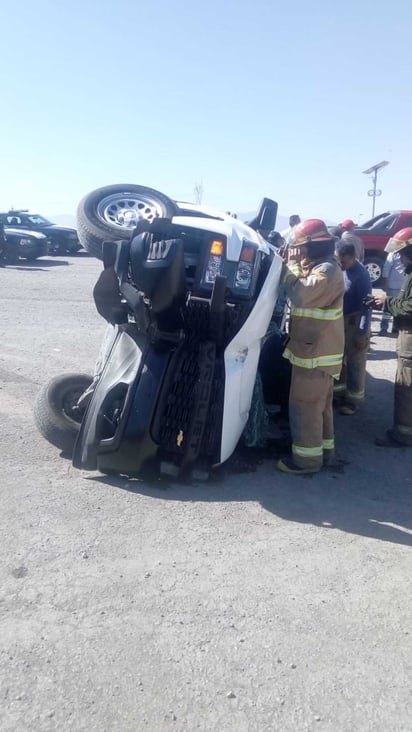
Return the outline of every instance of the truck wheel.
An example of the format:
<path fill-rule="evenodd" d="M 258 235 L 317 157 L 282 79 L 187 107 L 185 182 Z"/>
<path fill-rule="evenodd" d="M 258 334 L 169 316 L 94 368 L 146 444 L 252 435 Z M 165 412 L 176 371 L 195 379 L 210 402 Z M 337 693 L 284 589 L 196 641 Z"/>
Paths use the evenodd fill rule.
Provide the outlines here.
<path fill-rule="evenodd" d="M 66 241 L 62 238 L 53 238 L 49 245 L 48 254 L 55 256 L 64 256 L 67 252 Z"/>
<path fill-rule="evenodd" d="M 30 262 L 34 261 L 39 258 L 37 257 L 40 255 L 34 254 L 30 254 L 20 257 L 23 259 L 28 262 Z"/>
<path fill-rule="evenodd" d="M 79 204 L 77 211 L 77 229 L 80 242 L 87 251 L 98 259 L 102 259 L 102 245 L 104 241 L 113 241 L 130 238 L 138 222 L 143 219 L 151 222 L 157 217 L 170 218 L 176 215 L 178 209 L 176 204 L 165 195 L 153 189 L 144 186 L 129 184 L 121 184 L 104 187 L 96 190 L 85 196 Z"/>
<path fill-rule="evenodd" d="M 371 255 L 365 257 L 364 265 L 368 271 L 370 276 L 371 282 L 373 287 L 377 287 L 379 284 L 382 277 L 384 262 L 382 258 L 377 255 Z"/>
<path fill-rule="evenodd" d="M 52 444 L 57 447 L 65 453 L 72 454 L 76 438 L 79 431 L 84 412 L 77 407 L 77 403 L 80 397 L 93 381 L 93 377 L 85 374 L 68 374 L 56 377 L 43 387 L 36 399 L 34 405 L 34 421 L 41 434 Z"/>
<path fill-rule="evenodd" d="M 10 242 L 6 242 L 5 249 L 5 259 L 7 264 L 13 265 L 17 265 L 19 261 L 19 252 L 18 245 Z"/>

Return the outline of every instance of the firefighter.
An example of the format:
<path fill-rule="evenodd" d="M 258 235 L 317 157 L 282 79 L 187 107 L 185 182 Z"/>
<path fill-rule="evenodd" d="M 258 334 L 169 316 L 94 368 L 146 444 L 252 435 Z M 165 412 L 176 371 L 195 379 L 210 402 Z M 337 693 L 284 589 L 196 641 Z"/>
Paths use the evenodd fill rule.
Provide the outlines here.
<path fill-rule="evenodd" d="M 397 350 L 398 358 L 394 397 L 394 423 L 384 436 L 375 439 L 375 444 L 381 447 L 393 447 L 412 446 L 412 226 L 399 231 L 389 241 L 385 248 L 386 252 L 399 252 L 405 271 L 406 277 L 399 294 L 394 297 L 383 296 L 374 298 L 374 304 L 378 309 L 382 308 L 396 318 L 396 325 L 398 329 Z"/>
<path fill-rule="evenodd" d="M 333 401 L 333 380 L 339 378 L 343 357 L 344 344 L 343 303 L 344 285 L 342 272 L 334 254 L 335 240 L 328 231 L 324 222 L 318 219 L 308 219 L 295 228 L 295 246 L 299 251 L 300 261 L 293 265 L 284 265 L 282 280 L 291 305 L 290 337 L 283 354 L 292 364 L 291 386 L 289 400 L 289 415 L 292 438 L 292 456 L 278 461 L 277 468 L 283 472 L 295 474 L 315 473 L 334 458 Z"/>

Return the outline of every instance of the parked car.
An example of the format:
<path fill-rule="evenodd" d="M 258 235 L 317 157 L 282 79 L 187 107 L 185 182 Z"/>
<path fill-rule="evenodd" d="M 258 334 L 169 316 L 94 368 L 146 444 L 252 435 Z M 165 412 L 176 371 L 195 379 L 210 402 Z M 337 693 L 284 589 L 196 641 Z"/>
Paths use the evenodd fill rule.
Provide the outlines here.
<path fill-rule="evenodd" d="M 72 228 L 54 224 L 42 216 L 37 214 L 32 214 L 27 210 L 13 210 L 0 214 L 4 221 L 4 225 L 16 229 L 23 229 L 36 232 L 40 232 L 46 236 L 49 242 L 49 249 L 48 253 L 52 255 L 59 255 L 72 254 L 78 251 L 81 247 L 76 230 Z"/>
<path fill-rule="evenodd" d="M 354 229 L 354 233 L 362 239 L 365 249 L 365 254 L 364 263 L 368 270 L 373 284 L 378 285 L 382 276 L 383 266 L 387 255 L 384 249 L 389 239 L 397 232 L 403 228 L 412 226 L 412 210 L 400 210 L 398 211 L 389 211 L 380 214 Z"/>
<path fill-rule="evenodd" d="M 20 258 L 31 261 L 48 254 L 48 241 L 46 236 L 40 232 L 32 231 L 27 231 L 24 229 L 16 229 L 9 227 L 4 227 L 5 241 L 5 260 L 7 264 L 17 264 Z"/>

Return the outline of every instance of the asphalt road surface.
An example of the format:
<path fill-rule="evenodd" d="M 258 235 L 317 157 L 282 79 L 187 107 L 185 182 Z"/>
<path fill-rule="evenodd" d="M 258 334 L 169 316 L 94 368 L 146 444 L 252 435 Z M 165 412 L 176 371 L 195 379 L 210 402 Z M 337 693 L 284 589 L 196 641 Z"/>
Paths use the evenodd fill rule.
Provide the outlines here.
<path fill-rule="evenodd" d="M 130 481 L 78 471 L 36 432 L 32 418 L 32 402 L 42 383 L 63 372 L 91 372 L 105 326 L 94 309 L 91 292 L 101 266 L 94 259 L 82 257 L 51 259 L 0 271 L 0 372 L 1 456 L 0 727 L 2 731 L 86 730 L 247 732 L 319 730 L 323 731 L 412 731 L 411 681 L 411 523 L 412 453 L 409 449 L 387 450 L 374 447 L 373 437 L 391 424 L 395 339 L 374 337 L 368 365 L 367 402 L 357 416 L 336 418 L 337 443 L 344 468 L 307 477 L 291 477 L 274 471 L 274 456 L 258 465 L 255 472 L 228 470 L 209 484 L 187 485 Z"/>

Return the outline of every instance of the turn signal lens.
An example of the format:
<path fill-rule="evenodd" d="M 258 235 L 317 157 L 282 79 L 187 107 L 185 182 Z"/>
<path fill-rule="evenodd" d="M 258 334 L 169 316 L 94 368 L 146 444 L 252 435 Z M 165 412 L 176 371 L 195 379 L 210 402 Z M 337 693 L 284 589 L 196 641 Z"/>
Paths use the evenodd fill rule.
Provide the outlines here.
<path fill-rule="evenodd" d="M 250 245 L 244 244 L 241 251 L 240 260 L 244 262 L 253 262 L 255 257 L 256 251 L 256 247 L 252 245 Z"/>
<path fill-rule="evenodd" d="M 213 240 L 210 249 L 210 254 L 217 256 L 222 256 L 223 252 L 223 241 L 219 240 Z"/>

